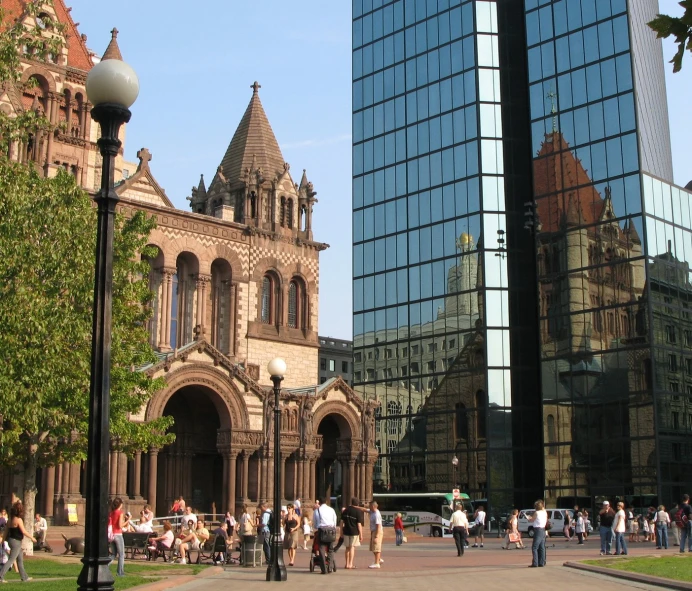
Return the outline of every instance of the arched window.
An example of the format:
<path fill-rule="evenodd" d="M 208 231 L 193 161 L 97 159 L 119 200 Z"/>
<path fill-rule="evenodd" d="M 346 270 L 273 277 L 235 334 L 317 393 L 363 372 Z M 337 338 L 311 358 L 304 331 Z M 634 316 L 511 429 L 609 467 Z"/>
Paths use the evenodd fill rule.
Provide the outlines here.
<path fill-rule="evenodd" d="M 476 407 L 477 409 L 476 418 L 477 438 L 486 438 L 487 436 L 486 404 L 486 398 L 483 391 L 479 390 L 476 394 Z"/>
<path fill-rule="evenodd" d="M 281 197 L 280 202 L 280 215 L 279 222 L 281 226 L 285 226 L 286 220 L 286 201 L 285 197 Z"/>
<path fill-rule="evenodd" d="M 299 290 L 296 282 L 291 280 L 288 293 L 288 326 L 291 328 L 299 328 L 299 313 L 298 309 L 299 305 Z"/>
<path fill-rule="evenodd" d="M 273 288 L 273 282 L 271 276 L 265 275 L 263 279 L 261 298 L 261 322 L 265 324 L 271 324 L 273 320 Z"/>
<path fill-rule="evenodd" d="M 457 403 L 455 406 L 455 437 L 459 440 L 468 440 L 468 423 L 466 407 L 463 403 Z"/>
<path fill-rule="evenodd" d="M 293 229 L 293 199 L 289 198 L 287 202 L 287 226 L 289 229 Z"/>
<path fill-rule="evenodd" d="M 555 445 L 556 440 L 555 423 L 555 418 L 552 414 L 547 416 L 547 435 L 549 444 L 550 444 L 548 452 L 551 455 L 556 455 L 557 449 Z"/>
<path fill-rule="evenodd" d="M 389 417 L 399 417 L 397 418 L 388 418 L 387 423 L 387 431 L 389 435 L 397 435 L 400 433 L 402 420 L 400 416 L 402 412 L 402 407 L 401 403 L 391 400 L 387 403 L 387 413 Z"/>

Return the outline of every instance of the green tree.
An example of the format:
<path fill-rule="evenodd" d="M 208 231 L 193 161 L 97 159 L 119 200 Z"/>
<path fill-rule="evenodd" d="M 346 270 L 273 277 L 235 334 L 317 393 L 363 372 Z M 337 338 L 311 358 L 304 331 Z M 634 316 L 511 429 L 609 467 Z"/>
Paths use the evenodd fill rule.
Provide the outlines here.
<path fill-rule="evenodd" d="M 47 179 L 34 164 L 13 162 L 8 156 L 9 143 L 51 126 L 38 114 L 9 117 L 0 113 L 0 413 L 0 466 L 18 468 L 23 472 L 25 510 L 32 516 L 35 502 L 37 468 L 85 458 L 88 419 L 93 296 L 96 230 L 96 211 L 90 198 L 66 171 Z M 146 329 L 152 295 L 148 287 L 148 256 L 156 256 L 146 247 L 149 234 L 155 226 L 154 219 L 140 212 L 127 219 L 117 216 L 114 255 L 111 397 L 111 435 L 126 454 L 171 442 L 174 436 L 166 433 L 172 421 L 167 417 L 143 424 L 129 420 L 163 384 L 134 369 L 156 360 Z M 0 83 L 17 83 L 19 43 L 29 34 L 18 21 L 0 34 Z M 30 13 L 44 2 L 34 2 L 27 5 Z"/>
<path fill-rule="evenodd" d="M 653 29 L 657 34 L 657 38 L 667 38 L 671 36 L 675 37 L 675 42 L 678 46 L 678 50 L 670 63 L 674 64 L 673 72 L 677 72 L 681 70 L 683 57 L 686 50 L 692 51 L 692 0 L 684 0 L 678 3 L 684 10 L 684 14 L 680 17 L 673 17 L 666 15 L 658 14 L 656 18 L 648 23 L 649 27 Z"/>

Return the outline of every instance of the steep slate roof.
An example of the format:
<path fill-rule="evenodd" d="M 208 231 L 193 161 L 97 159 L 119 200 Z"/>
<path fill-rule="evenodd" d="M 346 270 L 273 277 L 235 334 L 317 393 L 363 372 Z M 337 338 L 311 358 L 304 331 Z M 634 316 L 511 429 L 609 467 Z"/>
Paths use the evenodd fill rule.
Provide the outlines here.
<path fill-rule="evenodd" d="M 66 44 L 68 51 L 68 59 L 67 66 L 84 71 L 89 71 L 93 66 L 91 55 L 86 45 L 86 39 L 81 36 L 75 24 L 70 15 L 70 9 L 67 8 L 63 0 L 54 0 L 54 10 L 58 21 L 66 26 L 64 35 Z M 2 0 L 2 6 L 6 12 L 4 21 L 2 24 L 3 29 L 8 26 L 17 19 L 25 15 L 26 0 Z"/>
<path fill-rule="evenodd" d="M 258 92 L 260 85 L 256 82 L 252 85 L 253 94 L 245 113 L 232 139 L 221 163 L 221 168 L 224 176 L 229 182 L 234 183 L 244 178 L 246 169 L 251 168 L 255 156 L 257 167 L 261 168 L 264 178 L 270 180 L 283 172 L 285 162 L 274 134 L 261 103 Z"/>

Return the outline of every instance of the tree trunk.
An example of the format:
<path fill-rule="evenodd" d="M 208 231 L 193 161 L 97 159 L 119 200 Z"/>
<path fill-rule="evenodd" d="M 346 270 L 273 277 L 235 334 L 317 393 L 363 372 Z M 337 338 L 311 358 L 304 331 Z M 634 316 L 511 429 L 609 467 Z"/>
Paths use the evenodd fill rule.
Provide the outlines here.
<path fill-rule="evenodd" d="M 31 534 L 33 534 L 35 509 L 35 500 L 37 491 L 36 484 L 37 467 L 36 454 L 30 453 L 24 465 L 24 481 L 23 490 L 24 516 L 24 528 Z M 26 556 L 33 556 L 33 543 L 29 538 L 24 537 L 22 543 L 22 548 Z"/>

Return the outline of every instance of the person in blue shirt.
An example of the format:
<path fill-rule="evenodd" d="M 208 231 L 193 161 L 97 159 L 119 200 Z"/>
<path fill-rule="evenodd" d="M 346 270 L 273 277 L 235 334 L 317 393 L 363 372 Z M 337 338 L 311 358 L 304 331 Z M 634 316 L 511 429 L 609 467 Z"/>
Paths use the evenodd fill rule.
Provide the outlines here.
<path fill-rule="evenodd" d="M 267 503 L 265 502 L 260 504 L 261 513 L 260 522 L 260 527 L 258 527 L 258 532 L 262 537 L 263 550 L 267 563 L 271 563 L 271 531 L 270 520 L 272 515 L 271 510 L 267 508 Z"/>

